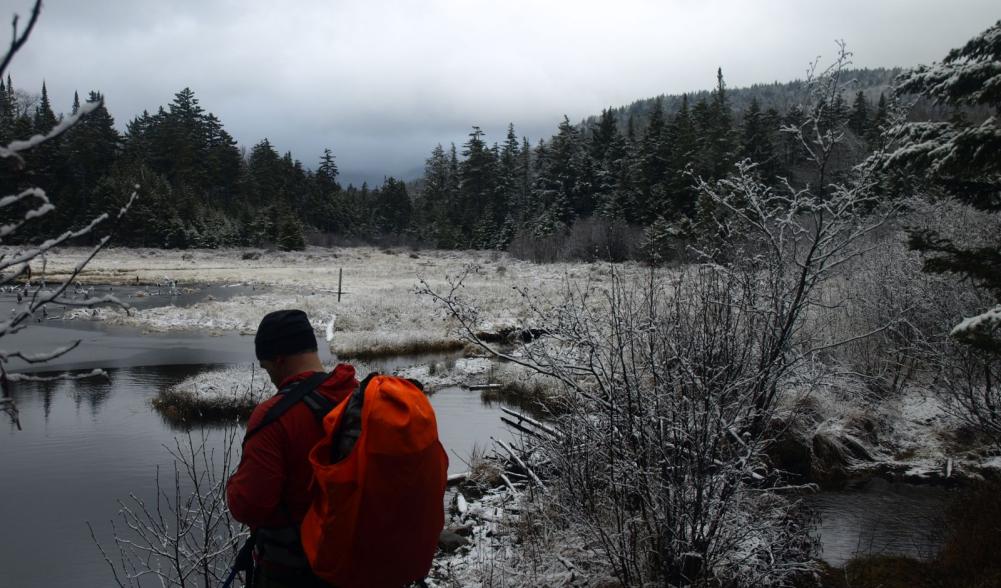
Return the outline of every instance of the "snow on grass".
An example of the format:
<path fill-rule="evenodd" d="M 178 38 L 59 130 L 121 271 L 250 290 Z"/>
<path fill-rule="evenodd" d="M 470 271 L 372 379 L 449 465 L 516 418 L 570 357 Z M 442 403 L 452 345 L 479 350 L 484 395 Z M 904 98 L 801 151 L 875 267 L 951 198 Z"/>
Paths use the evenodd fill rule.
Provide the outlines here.
<path fill-rule="evenodd" d="M 462 295 L 480 309 L 484 329 L 510 327 L 531 318 L 525 299 L 514 292 L 515 285 L 539 292 L 539 300 L 557 300 L 565 277 L 587 278 L 597 283 L 608 279 L 608 267 L 601 264 L 565 264 L 537 265 L 491 252 L 422 251 L 415 260 L 410 254 L 381 251 L 373 248 L 327 249 L 311 248 L 304 252 L 264 252 L 259 259 L 243 259 L 246 250 L 165 251 L 142 249 L 111 249 L 92 263 L 82 277 L 85 282 L 123 284 L 171 279 L 180 284 L 204 283 L 228 285 L 239 281 L 268 288 L 260 293 L 218 301 L 205 301 L 186 307 L 162 307 L 126 312 L 110 308 L 69 311 L 66 318 L 86 318 L 158 331 L 183 330 L 220 330 L 253 333 L 264 314 L 280 308 L 300 308 L 310 316 L 320 340 L 331 317 L 338 316 L 330 351 L 342 357 L 363 357 L 455 349 L 461 347 L 452 324 L 428 298 L 416 295 L 417 280 L 422 276 L 432 287 L 445 290 L 448 276 L 457 276 L 471 263 L 479 268 L 465 279 Z M 83 253 L 69 248 L 52 255 L 46 268 L 50 276 L 67 271 Z M 343 297 L 337 302 L 338 274 L 343 269 Z M 638 266 L 624 264 L 625 271 Z"/>
<path fill-rule="evenodd" d="M 493 369 L 494 363 L 486 358 L 461 358 L 451 362 L 418 365 L 400 370 L 395 374 L 405 378 L 414 379 L 422 383 L 428 392 L 432 392 L 442 388 L 475 384 L 486 383 Z"/>
<path fill-rule="evenodd" d="M 539 515 L 540 503 L 531 501 L 529 493 L 522 491 L 516 496 L 504 488 L 496 488 L 469 502 L 463 512 L 456 506 L 457 498 L 453 498 L 450 516 L 446 523 L 446 530 L 463 531 L 469 543 L 452 553 L 438 553 L 426 583 L 433 588 L 458 588 L 496 586 L 526 587 L 545 586 L 605 586 L 618 585 L 611 576 L 611 571 L 593 548 L 584 544 L 577 528 L 557 529 Z"/>
<path fill-rule="evenodd" d="M 274 394 L 275 390 L 266 373 L 256 366 L 248 364 L 228 366 L 200 373 L 190 377 L 160 392 L 153 402 L 154 406 L 168 417 L 178 420 L 210 420 L 247 418 L 257 404 Z M 485 358 L 460 358 L 456 360 L 406 366 L 396 370 L 393 375 L 415 379 L 421 382 L 429 394 L 446 387 L 463 386 L 485 382 L 493 371 L 494 362 Z M 351 362 L 358 374 L 366 374 L 374 370 L 363 362 Z"/>
<path fill-rule="evenodd" d="M 163 414 L 173 420 L 193 421 L 206 420 L 226 420 L 238 418 L 247 418 L 257 404 L 272 394 L 274 389 L 266 373 L 252 365 L 236 365 L 200 373 L 184 380 L 159 393 L 153 400 L 153 405 Z"/>

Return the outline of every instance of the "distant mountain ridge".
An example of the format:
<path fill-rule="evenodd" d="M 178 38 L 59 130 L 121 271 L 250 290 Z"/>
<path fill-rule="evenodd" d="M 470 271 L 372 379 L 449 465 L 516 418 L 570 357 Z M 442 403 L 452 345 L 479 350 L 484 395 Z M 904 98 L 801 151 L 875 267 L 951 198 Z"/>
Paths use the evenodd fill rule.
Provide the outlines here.
<path fill-rule="evenodd" d="M 798 79 L 787 82 L 757 83 L 747 87 L 733 88 L 727 87 L 727 100 L 737 121 L 756 97 L 763 111 L 773 107 L 782 114 L 795 104 L 802 103 L 806 89 L 806 80 Z M 712 90 L 700 90 L 684 94 L 663 94 L 654 97 L 637 100 L 627 105 L 612 108 L 620 130 L 625 130 L 631 115 L 637 132 L 643 130 L 657 100 L 661 100 L 665 113 L 675 113 L 680 107 L 683 95 L 687 95 L 690 106 L 703 99 L 710 100 Z M 856 80 L 851 93 L 861 89 L 868 100 L 875 104 L 881 93 L 889 94 L 894 80 L 905 69 L 897 68 L 871 68 L 850 69 L 844 71 L 846 80 Z M 582 120 L 582 127 L 587 128 L 596 124 L 601 114 L 594 114 Z M 853 96 L 846 96 L 849 103 Z"/>

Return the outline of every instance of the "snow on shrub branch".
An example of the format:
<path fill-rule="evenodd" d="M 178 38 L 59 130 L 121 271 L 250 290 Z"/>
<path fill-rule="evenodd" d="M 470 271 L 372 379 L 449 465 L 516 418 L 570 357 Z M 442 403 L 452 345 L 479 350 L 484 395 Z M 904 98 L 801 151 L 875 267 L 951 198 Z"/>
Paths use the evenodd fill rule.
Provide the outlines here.
<path fill-rule="evenodd" d="M 0 286 L 18 287 L 27 300 L 16 309 L 10 317 L 0 323 L 0 339 L 24 329 L 40 314 L 44 316 L 47 305 L 88 306 L 112 304 L 129 310 L 126 305 L 111 296 L 92 298 L 82 301 L 72 301 L 62 296 L 87 265 L 109 242 L 115 230 L 138 196 L 134 190 L 128 201 L 114 217 L 115 224 L 97 242 L 63 281 L 49 288 L 45 284 L 45 269 L 47 257 L 55 248 L 77 238 L 91 235 L 97 227 L 111 218 L 108 213 L 100 214 L 79 229 L 66 231 L 35 246 L 27 246 L 11 255 L 0 253 Z M 41 364 L 63 356 L 77 348 L 82 341 L 77 340 L 47 352 L 26 354 L 18 350 L 0 350 L 0 407 L 20 430 L 18 411 L 10 390 L 10 383 L 17 381 L 37 381 L 72 380 L 107 375 L 100 369 L 86 373 L 51 376 L 34 376 L 10 372 L 8 363 L 15 359 L 28 364 Z M 16 217 L 15 206 L 32 202 L 20 218 L 0 225 L 0 245 L 17 237 L 22 230 L 34 235 L 33 224 L 56 207 L 40 187 L 28 187 L 20 192 L 0 197 L 0 212 L 7 218 Z M 63 119 L 46 132 L 0 146 L 0 159 L 12 159 L 20 169 L 26 164 L 21 154 L 61 135 L 78 123 L 82 118 L 101 106 L 102 102 L 98 100 L 81 106 L 76 113 Z M 18 16 L 13 17 L 13 37 L 9 48 L 0 62 L 1 77 L 15 55 L 27 41 L 40 13 L 41 1 L 35 1 L 30 20 L 24 31 L 18 34 Z M 33 275 L 32 264 L 41 262 L 41 275 Z"/>

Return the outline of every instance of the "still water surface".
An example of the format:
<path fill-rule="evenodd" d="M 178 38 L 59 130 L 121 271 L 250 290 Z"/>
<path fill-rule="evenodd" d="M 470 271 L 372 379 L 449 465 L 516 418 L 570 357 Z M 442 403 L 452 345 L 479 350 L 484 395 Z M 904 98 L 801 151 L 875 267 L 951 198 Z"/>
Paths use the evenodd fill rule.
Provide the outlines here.
<path fill-rule="evenodd" d="M 0 519 L 4 532 L 0 537 L 0 588 L 79 586 L 111 586 L 109 571 L 92 541 L 85 523 L 90 520 L 106 549 L 111 543 L 110 520 L 116 518 L 117 500 L 133 493 L 149 501 L 154 495 L 154 476 L 157 465 L 168 482 L 173 462 L 164 448 L 185 433 L 162 419 L 149 403 L 157 391 L 196 373 L 228 363 L 251 363 L 253 338 L 234 335 L 215 337 L 196 334 L 145 334 L 134 330 L 55 321 L 34 326 L 21 334 L 20 346 L 38 351 L 73 338 L 85 339 L 83 346 L 47 369 L 86 369 L 110 366 L 110 382 L 96 381 L 16 384 L 13 391 L 21 415 L 22 432 L 3 420 L 0 444 Z M 463 462 L 475 444 L 488 445 L 490 436 L 510 437 L 500 423 L 498 407 L 483 404 L 478 393 L 451 387 L 431 396 L 453 472 L 465 469 Z M 222 432 L 218 427 L 209 431 L 210 446 L 219 446 Z M 398 358 L 375 367 L 382 369 L 414 362 Z"/>

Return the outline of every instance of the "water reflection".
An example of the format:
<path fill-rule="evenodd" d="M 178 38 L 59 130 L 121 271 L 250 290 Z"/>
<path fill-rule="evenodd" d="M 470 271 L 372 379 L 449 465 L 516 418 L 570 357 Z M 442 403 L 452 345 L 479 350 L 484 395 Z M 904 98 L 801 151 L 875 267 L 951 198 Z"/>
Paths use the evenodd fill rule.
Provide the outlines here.
<path fill-rule="evenodd" d="M 191 430 L 197 437 L 201 425 L 170 423 L 151 408 L 150 402 L 157 391 L 203 371 L 223 367 L 219 364 L 138 366 L 108 370 L 111 379 L 50 382 L 18 382 L 10 388 L 20 410 L 23 432 L 10 427 L 0 444 L 0 515 L 7 529 L 17 529 L 17 535 L 7 533 L 0 541 L 0 586 L 109 586 L 109 573 L 84 524 L 92 521 L 98 536 L 106 541 L 111 537 L 110 520 L 115 519 L 119 507 L 115 500 L 134 494 L 145 500 L 154 499 L 154 476 L 157 466 L 165 477 L 172 471 L 172 461 L 164 446 L 173 447 L 175 438 Z M 499 410 L 485 405 L 478 393 L 459 388 L 445 388 L 430 398 L 438 416 L 440 435 L 449 455 L 452 473 L 466 469 L 464 462 L 475 444 L 485 445 L 491 436 L 508 438 L 499 418 Z M 204 426 L 213 447 L 220 443 L 222 424 Z"/>
<path fill-rule="evenodd" d="M 820 517 L 819 534 L 823 560 L 834 566 L 840 566 L 856 555 L 881 554 L 895 554 L 928 559 L 934 555 L 943 542 L 944 510 L 955 493 L 947 488 L 887 481 L 880 478 L 871 478 L 843 491 L 825 491 L 808 498 L 807 502 L 816 509 Z"/>

